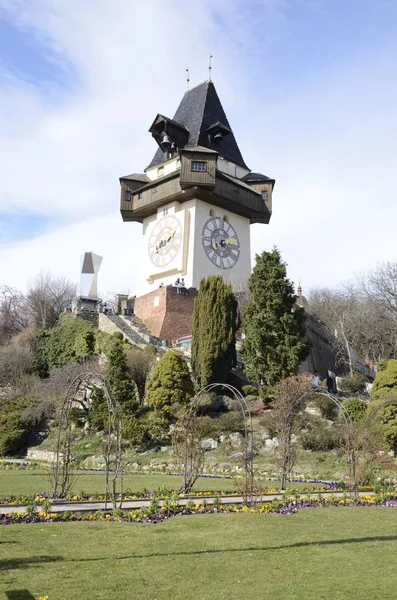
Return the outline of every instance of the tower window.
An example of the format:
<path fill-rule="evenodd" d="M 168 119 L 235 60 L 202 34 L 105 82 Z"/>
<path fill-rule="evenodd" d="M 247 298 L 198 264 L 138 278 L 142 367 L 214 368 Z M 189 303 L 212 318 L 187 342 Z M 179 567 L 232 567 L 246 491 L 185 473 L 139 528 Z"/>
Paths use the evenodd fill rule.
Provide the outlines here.
<path fill-rule="evenodd" d="M 138 195 L 138 199 L 141 200 L 143 196 L 143 192 L 139 192 Z"/>
<path fill-rule="evenodd" d="M 191 164 L 191 171 L 198 172 L 205 172 L 207 169 L 207 163 L 203 161 L 192 161 Z"/>
<path fill-rule="evenodd" d="M 262 190 L 261 193 L 261 197 L 263 201 L 267 201 L 268 199 L 268 194 L 267 190 Z"/>
<path fill-rule="evenodd" d="M 164 174 L 164 166 L 162 166 L 158 168 L 157 172 L 157 176 L 158 178 L 163 176 Z"/>
<path fill-rule="evenodd" d="M 126 191 L 125 194 L 125 201 L 130 202 L 131 200 L 131 193 L 130 191 Z"/>

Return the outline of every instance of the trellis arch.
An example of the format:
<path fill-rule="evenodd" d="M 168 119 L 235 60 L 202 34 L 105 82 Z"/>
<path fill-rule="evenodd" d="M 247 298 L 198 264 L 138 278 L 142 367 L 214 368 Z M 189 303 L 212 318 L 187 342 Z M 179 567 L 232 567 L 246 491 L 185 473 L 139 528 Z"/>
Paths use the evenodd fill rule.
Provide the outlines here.
<path fill-rule="evenodd" d="M 183 491 L 187 493 L 191 492 L 194 483 L 199 476 L 204 463 L 204 451 L 201 446 L 202 440 L 198 425 L 198 410 L 203 397 L 208 393 L 218 388 L 229 391 L 237 403 L 244 420 L 244 436 L 242 446 L 243 488 L 243 496 L 247 504 L 252 504 L 254 492 L 253 459 L 253 436 L 252 419 L 247 402 L 239 390 L 230 384 L 220 383 L 212 383 L 201 389 L 192 400 L 190 404 L 173 429 L 172 436 L 174 451 L 182 463 L 183 475 Z"/>
<path fill-rule="evenodd" d="M 105 511 L 107 507 L 107 503 L 110 496 L 114 510 L 117 504 L 116 485 L 120 476 L 121 485 L 120 508 L 122 504 L 122 472 L 121 468 L 122 448 L 122 425 L 117 403 L 112 397 L 109 391 L 105 377 L 100 374 L 92 372 L 84 372 L 76 377 L 69 386 L 62 405 L 59 417 L 57 443 L 53 466 L 53 498 L 65 498 L 71 486 L 73 477 L 72 450 L 72 432 L 71 409 L 78 404 L 89 414 L 92 405 L 87 395 L 87 388 L 98 388 L 102 390 L 106 401 L 108 413 L 108 422 L 106 446 L 104 455 L 105 461 Z M 112 478 L 110 483 L 110 473 L 112 473 Z"/>

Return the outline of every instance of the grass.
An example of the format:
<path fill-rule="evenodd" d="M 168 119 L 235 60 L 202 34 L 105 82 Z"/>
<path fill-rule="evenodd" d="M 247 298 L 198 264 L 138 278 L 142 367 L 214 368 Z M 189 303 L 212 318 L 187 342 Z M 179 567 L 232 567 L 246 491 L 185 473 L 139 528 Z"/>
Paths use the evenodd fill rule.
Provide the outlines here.
<path fill-rule="evenodd" d="M 51 492 L 51 482 L 49 472 L 38 470 L 27 471 L 19 470 L 0 470 L 0 499 L 12 495 L 18 496 L 44 492 Z M 178 490 L 182 484 L 182 477 L 166 475 L 125 474 L 124 479 L 124 490 L 130 490 L 134 492 L 146 490 L 155 490 L 162 486 L 172 490 Z M 79 472 L 73 490 L 76 494 L 82 491 L 86 493 L 103 493 L 105 488 L 105 478 L 104 473 L 86 472 Z M 193 488 L 198 491 L 210 490 L 219 491 L 231 491 L 236 490 L 237 484 L 233 479 L 223 479 L 199 478 Z M 263 483 L 268 488 L 277 487 L 277 482 L 268 481 Z M 291 487 L 301 487 L 305 484 L 291 484 Z"/>
<path fill-rule="evenodd" d="M 142 600 L 252 600 L 276 598 L 280 600 L 369 600 L 382 600 L 395 597 L 397 578 L 395 559 L 397 551 L 397 509 L 363 507 L 302 510 L 294 516 L 243 514 L 180 516 L 156 525 L 91 522 L 5 526 L 2 530 L 0 561 L 0 597 L 27 600 L 48 594 L 50 600 L 122 600 L 126 598 Z"/>

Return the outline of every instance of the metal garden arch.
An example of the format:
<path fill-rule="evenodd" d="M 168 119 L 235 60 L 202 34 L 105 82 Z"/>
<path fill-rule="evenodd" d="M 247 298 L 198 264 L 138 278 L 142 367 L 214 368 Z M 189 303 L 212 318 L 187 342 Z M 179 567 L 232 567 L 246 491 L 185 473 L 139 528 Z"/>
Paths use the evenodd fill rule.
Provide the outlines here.
<path fill-rule="evenodd" d="M 107 437 L 104 455 L 105 461 L 105 511 L 110 497 L 114 510 L 117 504 L 116 485 L 120 476 L 121 492 L 119 507 L 122 505 L 122 472 L 121 468 L 122 448 L 122 424 L 117 404 L 110 394 L 105 378 L 100 373 L 86 372 L 77 376 L 70 384 L 63 402 L 59 417 L 57 444 L 53 466 L 53 498 L 65 498 L 71 487 L 73 476 L 72 437 L 72 409 L 78 405 L 88 414 L 92 405 L 87 395 L 87 389 L 98 388 L 102 390 L 107 406 L 108 417 L 107 426 Z"/>

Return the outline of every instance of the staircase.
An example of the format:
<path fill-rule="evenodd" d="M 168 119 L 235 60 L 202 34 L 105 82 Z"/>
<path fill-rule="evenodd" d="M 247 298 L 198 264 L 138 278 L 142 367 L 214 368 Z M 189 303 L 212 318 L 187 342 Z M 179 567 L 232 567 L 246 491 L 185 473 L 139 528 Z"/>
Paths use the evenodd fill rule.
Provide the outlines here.
<path fill-rule="evenodd" d="M 108 313 L 107 317 L 123 334 L 128 341 L 134 345 L 144 347 L 150 344 L 154 345 L 158 349 L 159 354 L 163 354 L 167 351 L 167 347 L 161 344 L 161 341 L 156 337 L 148 334 L 146 326 L 135 316 L 129 317 L 124 317 L 116 315 L 109 315 Z"/>

